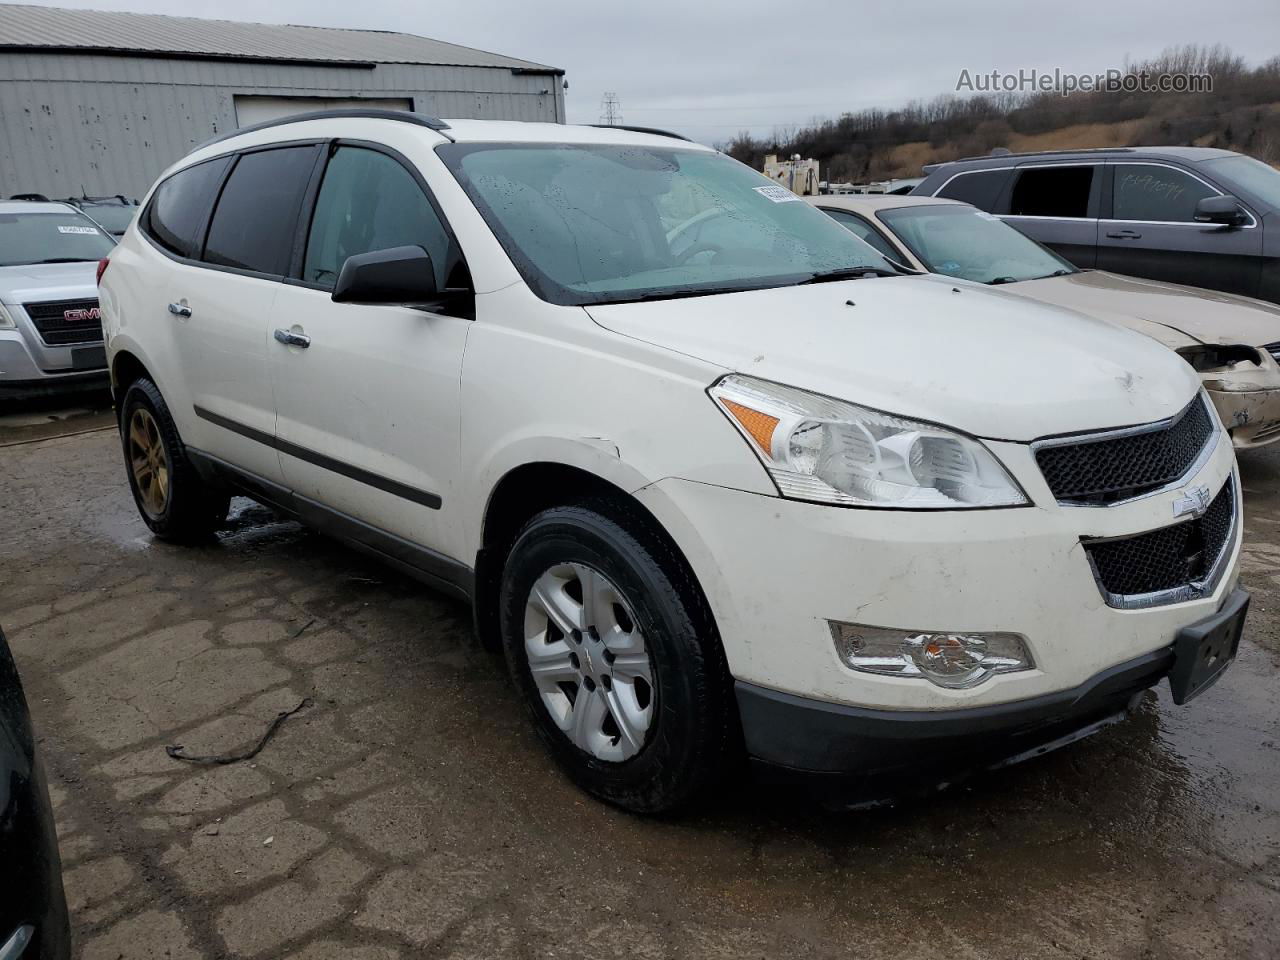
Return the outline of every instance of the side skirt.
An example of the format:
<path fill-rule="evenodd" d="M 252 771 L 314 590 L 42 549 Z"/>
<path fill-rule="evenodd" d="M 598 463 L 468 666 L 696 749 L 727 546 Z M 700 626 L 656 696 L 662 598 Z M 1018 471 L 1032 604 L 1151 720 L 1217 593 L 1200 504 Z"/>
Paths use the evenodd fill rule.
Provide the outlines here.
<path fill-rule="evenodd" d="M 221 459 L 187 446 L 186 453 L 203 477 L 229 486 L 235 491 L 369 555 L 430 586 L 450 593 L 468 602 L 474 597 L 475 576 L 472 568 L 461 562 L 295 493 L 287 488 L 236 467 Z"/>

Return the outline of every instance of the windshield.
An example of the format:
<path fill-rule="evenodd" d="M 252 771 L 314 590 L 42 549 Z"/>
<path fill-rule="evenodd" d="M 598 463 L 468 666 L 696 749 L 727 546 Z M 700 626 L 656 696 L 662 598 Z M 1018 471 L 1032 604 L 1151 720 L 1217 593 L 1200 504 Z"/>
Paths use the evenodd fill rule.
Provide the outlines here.
<path fill-rule="evenodd" d="M 83 208 L 85 213 L 111 233 L 120 235 L 126 231 L 138 208 L 134 205 L 114 204 L 97 205 L 93 204 L 85 204 Z"/>
<path fill-rule="evenodd" d="M 476 205 L 534 292 L 549 302 L 580 305 L 744 290 L 806 282 L 819 274 L 849 270 L 894 272 L 881 255 L 793 194 L 742 164 L 714 152 L 637 146 L 538 144 L 449 144 L 436 149 Z"/>
<path fill-rule="evenodd" d="M 1280 171 L 1255 158 L 1243 156 L 1234 156 L 1204 162 L 1203 166 L 1223 181 L 1239 185 L 1257 200 L 1271 209 L 1280 210 Z"/>
<path fill-rule="evenodd" d="M 938 204 L 906 207 L 878 211 L 877 215 L 932 272 L 988 284 L 1007 283 L 1077 272 L 1069 263 L 994 216 L 967 205 L 955 204 Z"/>
<path fill-rule="evenodd" d="M 114 241 L 91 221 L 77 212 L 67 208 L 66 212 L 40 213 L 0 213 L 0 266 L 9 266 L 56 262 L 96 261 L 108 255 L 114 247 Z"/>

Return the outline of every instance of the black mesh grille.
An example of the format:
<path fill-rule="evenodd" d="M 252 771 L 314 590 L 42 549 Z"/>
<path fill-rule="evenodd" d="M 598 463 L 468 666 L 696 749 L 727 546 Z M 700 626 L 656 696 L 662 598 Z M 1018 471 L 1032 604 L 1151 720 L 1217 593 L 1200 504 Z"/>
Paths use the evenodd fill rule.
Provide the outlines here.
<path fill-rule="evenodd" d="M 45 343 L 49 346 L 101 341 L 103 337 L 99 312 L 99 303 L 97 299 L 76 300 L 29 303 L 22 305 Z"/>
<path fill-rule="evenodd" d="M 1107 439 L 1058 444 L 1041 447 L 1036 453 L 1037 462 L 1057 500 L 1078 503 L 1107 503 L 1139 495 L 1177 481 L 1194 463 L 1213 433 L 1213 423 L 1204 403 L 1198 396 L 1169 427 Z"/>
<path fill-rule="evenodd" d="M 1171 590 L 1206 578 L 1227 543 L 1234 515 L 1234 485 L 1229 479 L 1202 517 L 1128 538 L 1083 543 L 1102 585 L 1109 593 L 1125 596 Z"/>

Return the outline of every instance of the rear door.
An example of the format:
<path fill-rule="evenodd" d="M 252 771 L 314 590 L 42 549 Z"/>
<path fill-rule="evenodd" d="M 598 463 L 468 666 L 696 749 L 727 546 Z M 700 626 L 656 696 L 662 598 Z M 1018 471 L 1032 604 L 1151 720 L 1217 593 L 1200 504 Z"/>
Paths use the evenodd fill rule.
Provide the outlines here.
<path fill-rule="evenodd" d="M 459 445 L 459 398 L 462 357 L 475 301 L 459 248 L 423 178 L 403 156 L 372 144 L 339 142 L 331 148 L 309 219 L 304 216 L 303 243 L 292 280 L 283 287 L 274 307 L 272 328 L 306 339 L 306 346 L 270 340 L 269 349 L 277 400 L 277 435 L 286 482 L 295 492 L 300 509 L 325 508 L 328 512 L 314 519 L 343 527 L 340 531 L 427 570 L 431 559 L 421 554 L 405 558 L 400 540 L 449 556 L 456 555 L 446 537 L 442 509 L 454 491 Z M 428 306 L 336 304 L 330 294 L 347 257 L 404 245 L 418 245 L 431 255 L 439 289 L 465 287 L 463 295 Z M 351 526 L 352 519 L 376 529 Z"/>
<path fill-rule="evenodd" d="M 1195 205 L 1202 199 L 1225 193 L 1207 180 L 1183 168 L 1168 163 L 1114 161 L 1109 164 L 1111 185 L 1108 207 L 1104 211 L 1099 240 L 1098 267 L 1120 273 L 1254 296 L 1258 294 L 1261 273 L 1262 233 L 1258 219 L 1251 214 L 1249 224 L 1239 227 L 1195 223 Z"/>
<path fill-rule="evenodd" d="M 191 444 L 265 480 L 279 484 L 282 474 L 279 457 L 274 448 L 275 404 L 267 362 L 267 344 L 271 334 L 272 310 L 289 264 L 302 197 L 320 152 L 316 144 L 303 144 L 253 150 L 236 156 L 221 186 L 201 246 L 199 266 L 186 269 L 174 284 L 170 306 L 173 322 L 187 331 L 188 347 L 181 352 L 182 368 L 191 398 L 196 427 Z"/>
<path fill-rule="evenodd" d="M 1006 209 L 995 211 L 1020 231 L 1047 246 L 1079 268 L 1088 268 L 1096 265 L 1102 164 L 1073 162 L 1067 163 L 1021 165 L 1015 169 Z"/>

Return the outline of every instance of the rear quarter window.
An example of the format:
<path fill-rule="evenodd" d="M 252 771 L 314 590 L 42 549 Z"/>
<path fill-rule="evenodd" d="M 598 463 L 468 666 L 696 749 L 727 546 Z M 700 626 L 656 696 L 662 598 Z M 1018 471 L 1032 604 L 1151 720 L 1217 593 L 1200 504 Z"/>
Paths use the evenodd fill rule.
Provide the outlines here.
<path fill-rule="evenodd" d="M 224 157 L 191 166 L 174 174 L 161 183 L 154 193 L 141 223 L 148 236 L 164 249 L 180 257 L 193 258 L 198 256 L 200 242 L 216 190 L 232 158 Z"/>
<path fill-rule="evenodd" d="M 936 196 L 965 202 L 988 212 L 996 212 L 995 208 L 1009 175 L 1009 170 L 991 170 L 960 173 L 946 183 Z"/>

